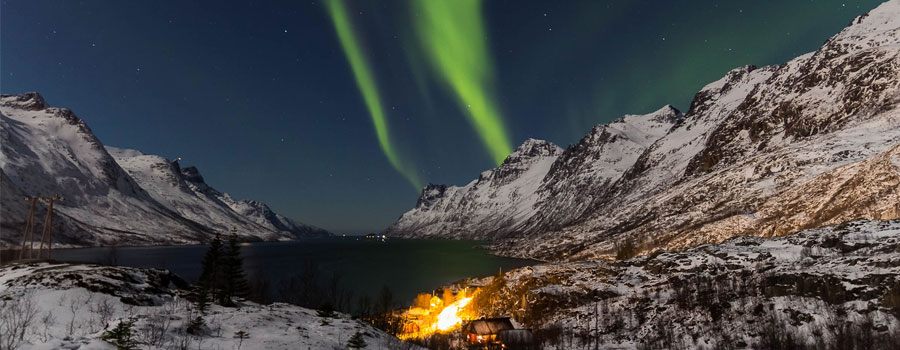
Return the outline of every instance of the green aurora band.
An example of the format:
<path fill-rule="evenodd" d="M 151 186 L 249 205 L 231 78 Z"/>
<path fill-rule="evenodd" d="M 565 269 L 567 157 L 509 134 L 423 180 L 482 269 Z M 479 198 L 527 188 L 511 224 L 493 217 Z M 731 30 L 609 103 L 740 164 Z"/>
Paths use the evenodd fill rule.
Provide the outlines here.
<path fill-rule="evenodd" d="M 445 80 L 455 93 L 462 109 L 466 110 L 467 117 L 474 127 L 496 164 L 501 163 L 511 152 L 512 148 L 499 111 L 490 97 L 488 87 L 492 82 L 493 68 L 488 54 L 480 0 L 411 0 L 415 15 L 414 22 L 421 44 L 435 69 Z"/>
<path fill-rule="evenodd" d="M 391 142 L 387 119 L 385 117 L 379 94 L 374 77 L 368 64 L 364 57 L 360 46 L 355 36 L 354 30 L 346 12 L 343 0 L 326 0 L 327 9 L 334 26 L 344 52 L 350 65 L 358 87 L 369 112 L 380 147 L 392 166 L 408 180 L 417 191 L 422 188 L 422 183 L 416 171 L 403 163 Z"/>

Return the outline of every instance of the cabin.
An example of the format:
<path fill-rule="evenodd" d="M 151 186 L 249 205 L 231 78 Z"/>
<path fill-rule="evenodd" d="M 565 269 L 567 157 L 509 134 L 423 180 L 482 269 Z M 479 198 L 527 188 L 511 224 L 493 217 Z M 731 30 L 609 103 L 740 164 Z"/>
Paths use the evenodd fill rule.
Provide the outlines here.
<path fill-rule="evenodd" d="M 534 337 L 531 331 L 526 329 L 515 329 L 509 317 L 503 317 L 501 318 L 485 318 L 471 321 L 463 325 L 461 333 L 463 339 L 470 349 L 499 349 L 522 350 L 528 350 L 533 348 L 534 341 Z"/>

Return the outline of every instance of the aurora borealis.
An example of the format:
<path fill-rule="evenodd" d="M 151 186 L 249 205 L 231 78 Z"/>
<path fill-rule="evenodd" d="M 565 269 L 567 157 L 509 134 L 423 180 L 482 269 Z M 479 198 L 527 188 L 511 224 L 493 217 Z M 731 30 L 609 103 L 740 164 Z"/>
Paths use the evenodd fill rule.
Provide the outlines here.
<path fill-rule="evenodd" d="M 411 1 L 416 10 L 412 13 L 418 14 L 414 20 L 418 38 L 428 60 L 433 63 L 434 68 L 453 90 L 463 114 L 467 116 L 495 163 L 499 164 L 512 150 L 503 122 L 489 89 L 493 69 L 484 41 L 485 35 L 481 12 L 481 0 L 463 0 L 449 1 L 439 0 L 435 1 Z M 342 0 L 332 0 L 326 2 L 331 19 L 372 119 L 381 149 L 395 169 L 406 177 L 416 190 L 422 188 L 418 174 L 404 163 L 392 144 L 377 88 L 351 23 Z"/>
<path fill-rule="evenodd" d="M 347 17 L 346 11 L 343 4 L 343 0 L 333 0 L 326 3 L 341 45 L 347 57 L 357 84 L 370 114 L 379 145 L 392 166 L 405 176 L 414 188 L 421 188 L 422 185 L 417 172 L 405 165 L 391 141 L 388 123 L 385 117 L 381 101 L 375 81 L 357 40 L 352 25 Z"/>
<path fill-rule="evenodd" d="M 439 0 L 437 1 L 412 1 L 415 17 L 415 29 L 422 45 L 435 68 L 452 88 L 462 109 L 471 122 L 495 163 L 499 164 L 512 150 L 508 136 L 493 95 L 489 90 L 493 76 L 493 66 L 485 43 L 487 35 L 484 29 L 482 14 L 482 4 L 480 0 Z"/>
<path fill-rule="evenodd" d="M 229 190 L 234 197 L 261 199 L 279 212 L 338 232 L 380 230 L 415 204 L 419 186 L 430 182 L 463 185 L 497 164 L 527 137 L 547 139 L 564 147 L 576 142 L 594 126 L 627 114 L 648 113 L 667 103 L 686 111 L 696 91 L 738 66 L 776 64 L 815 49 L 859 14 L 875 7 L 880 1 L 840 1 L 828 0 L 748 3 L 704 0 L 692 2 L 467 0 L 427 0 L 267 2 L 85 2 L 38 0 L 0 2 L 0 90 L 4 93 L 40 92 L 51 105 L 69 108 L 84 119 L 104 144 L 137 149 L 197 165 L 211 186 Z"/>

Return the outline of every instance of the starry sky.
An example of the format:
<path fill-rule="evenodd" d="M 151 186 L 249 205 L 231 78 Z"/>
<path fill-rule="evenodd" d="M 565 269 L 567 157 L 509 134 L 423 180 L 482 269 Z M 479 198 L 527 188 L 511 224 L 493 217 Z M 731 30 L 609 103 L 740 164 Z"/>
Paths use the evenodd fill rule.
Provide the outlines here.
<path fill-rule="evenodd" d="M 695 92 L 737 66 L 777 64 L 813 50 L 857 16 L 877 6 L 880 1 L 632 1 L 416 0 L 352 1 L 82 1 L 0 1 L 0 89 L 4 94 L 39 91 L 51 105 L 73 109 L 106 145 L 137 149 L 198 166 L 209 184 L 236 197 L 260 199 L 285 215 L 341 233 L 381 230 L 414 205 L 423 183 L 465 184 L 495 165 L 527 137 L 549 140 L 564 147 L 576 142 L 594 126 L 628 114 L 648 113 L 670 103 L 685 112 Z"/>

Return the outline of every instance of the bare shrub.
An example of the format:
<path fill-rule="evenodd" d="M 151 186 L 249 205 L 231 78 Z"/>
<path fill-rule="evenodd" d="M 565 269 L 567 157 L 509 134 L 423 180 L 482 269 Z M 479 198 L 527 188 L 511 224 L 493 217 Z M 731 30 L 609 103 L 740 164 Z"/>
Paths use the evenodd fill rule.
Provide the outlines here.
<path fill-rule="evenodd" d="M 25 340 L 26 334 L 39 311 L 39 309 L 32 294 L 28 293 L 21 298 L 16 300 L 5 300 L 0 303 L 0 350 L 10 350 L 17 349 Z"/>
<path fill-rule="evenodd" d="M 72 315 L 66 327 L 67 334 L 74 335 L 77 328 L 76 319 L 80 311 L 85 303 L 89 301 L 90 297 L 86 300 L 76 297 L 72 297 L 68 299 L 68 308 L 72 314 Z"/>
<path fill-rule="evenodd" d="M 97 316 L 97 321 L 104 329 L 112 319 L 115 312 L 115 307 L 113 303 L 111 303 L 109 299 L 103 299 L 102 301 L 93 303 L 88 306 L 90 312 Z"/>
<path fill-rule="evenodd" d="M 145 323 L 138 333 L 138 338 L 139 342 L 155 347 L 160 347 L 166 342 L 167 334 L 172 322 L 171 316 L 172 314 L 164 311 L 162 312 L 154 312 L 148 315 Z"/>
<path fill-rule="evenodd" d="M 182 350 L 186 350 L 190 349 L 194 341 L 195 336 L 190 333 L 187 329 L 183 328 L 176 332 L 176 336 L 174 340 L 174 344 L 177 349 Z"/>
<path fill-rule="evenodd" d="M 221 337 L 223 329 L 221 320 L 216 317 L 212 317 L 211 319 L 207 321 L 207 324 L 211 333 L 215 335 L 215 337 Z"/>
<path fill-rule="evenodd" d="M 48 341 L 53 337 L 50 333 L 50 329 L 54 326 L 56 322 L 56 318 L 52 312 L 53 311 L 47 311 L 39 320 L 42 327 L 39 334 L 40 339 L 43 343 Z"/>

